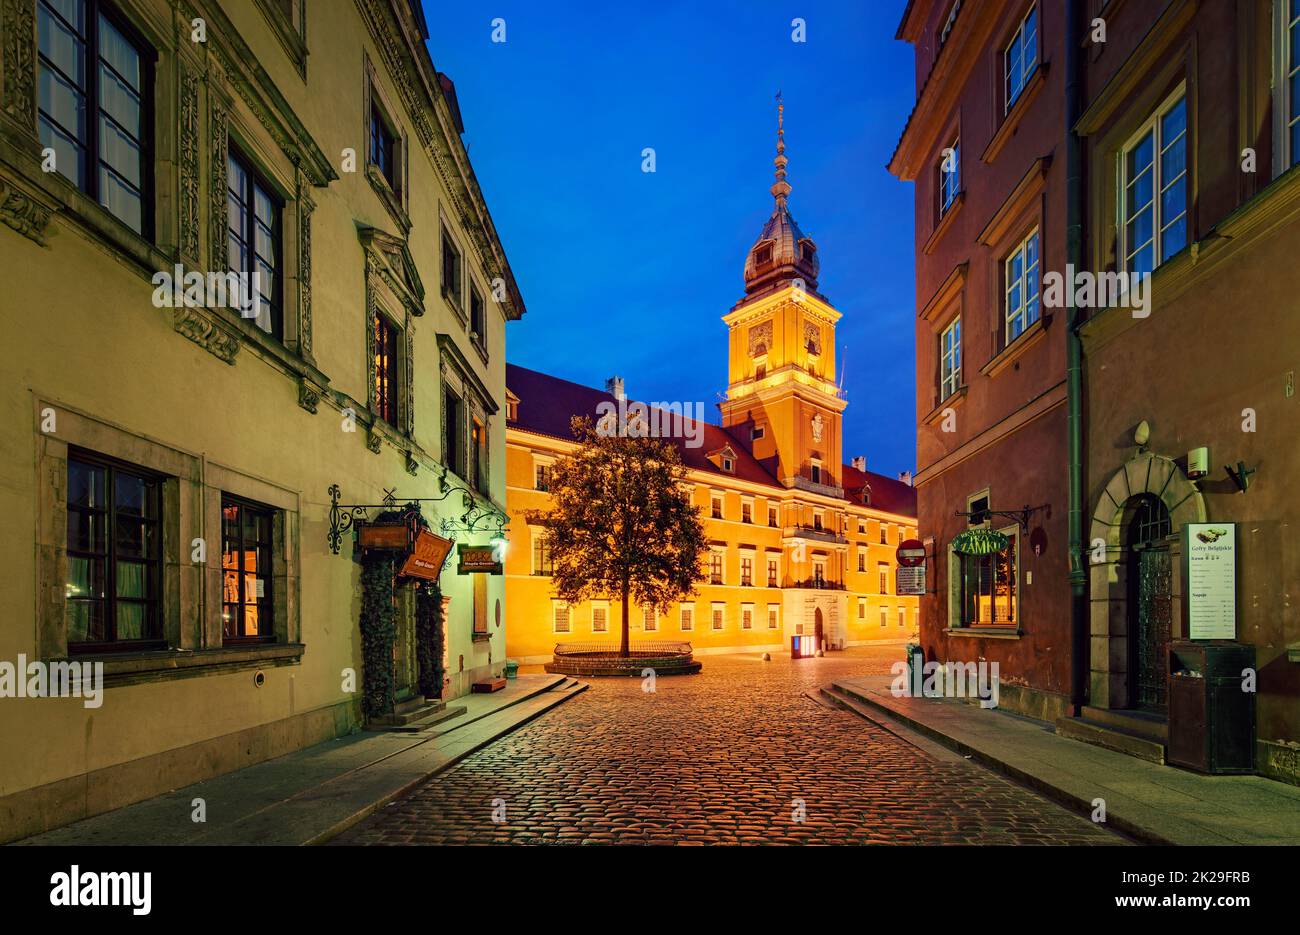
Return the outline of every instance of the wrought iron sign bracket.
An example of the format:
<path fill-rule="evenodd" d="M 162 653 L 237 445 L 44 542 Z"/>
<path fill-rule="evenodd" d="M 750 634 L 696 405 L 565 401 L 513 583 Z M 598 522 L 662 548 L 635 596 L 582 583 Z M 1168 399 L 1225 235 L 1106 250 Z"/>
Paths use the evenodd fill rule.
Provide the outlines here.
<path fill-rule="evenodd" d="M 1018 511 L 991 510 L 987 509 L 975 511 L 955 511 L 954 515 L 968 517 L 987 517 L 996 516 L 1015 521 L 1021 529 L 1029 529 L 1029 518 L 1032 513 L 1039 511 L 1046 511 L 1046 515 L 1050 519 L 1051 512 L 1050 503 L 1033 507 L 1027 505 Z"/>
<path fill-rule="evenodd" d="M 369 519 L 369 510 L 394 510 L 403 505 L 443 502 L 457 492 L 461 492 L 464 511 L 458 519 L 443 519 L 440 525 L 441 531 L 454 540 L 456 532 L 471 532 L 494 529 L 498 537 L 503 537 L 509 518 L 497 509 L 480 505 L 468 489 L 450 486 L 442 480 L 443 493 L 437 497 L 415 498 L 397 498 L 396 489 L 386 489 L 383 502 L 378 504 L 344 504 L 339 502 L 341 491 L 338 484 L 329 486 L 330 503 L 327 542 L 332 555 L 339 554 L 344 533 Z"/>

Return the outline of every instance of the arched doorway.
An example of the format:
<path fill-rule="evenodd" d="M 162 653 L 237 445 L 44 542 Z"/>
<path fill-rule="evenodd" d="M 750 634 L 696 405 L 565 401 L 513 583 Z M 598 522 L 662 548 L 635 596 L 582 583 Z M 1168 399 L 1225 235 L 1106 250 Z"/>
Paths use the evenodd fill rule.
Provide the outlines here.
<path fill-rule="evenodd" d="M 822 650 L 825 648 L 824 643 L 824 630 L 823 613 L 821 608 L 817 607 L 814 614 L 815 628 L 815 645 L 817 650 Z"/>
<path fill-rule="evenodd" d="M 1173 622 L 1172 562 L 1168 539 L 1173 528 L 1168 508 L 1160 498 L 1148 492 L 1132 497 L 1125 505 L 1124 540 L 1127 587 L 1127 620 L 1129 680 L 1129 706 L 1164 714 L 1167 702 L 1166 693 L 1167 657 Z"/>

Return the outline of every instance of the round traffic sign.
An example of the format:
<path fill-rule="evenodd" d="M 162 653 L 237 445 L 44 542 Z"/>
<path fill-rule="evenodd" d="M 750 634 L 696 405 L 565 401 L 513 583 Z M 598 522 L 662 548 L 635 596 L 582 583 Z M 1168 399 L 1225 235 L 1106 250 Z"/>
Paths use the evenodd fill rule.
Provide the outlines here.
<path fill-rule="evenodd" d="M 926 557 L 926 551 L 922 541 L 915 539 L 908 539 L 899 543 L 896 552 L 896 557 L 899 565 L 903 567 L 916 567 L 924 564 Z"/>

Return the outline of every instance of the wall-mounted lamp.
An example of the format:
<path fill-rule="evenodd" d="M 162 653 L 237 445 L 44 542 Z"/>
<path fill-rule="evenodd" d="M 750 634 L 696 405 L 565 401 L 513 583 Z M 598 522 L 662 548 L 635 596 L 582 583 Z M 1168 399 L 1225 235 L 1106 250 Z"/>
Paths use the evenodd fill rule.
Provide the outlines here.
<path fill-rule="evenodd" d="M 1208 473 L 1208 448 L 1202 447 L 1190 450 L 1187 455 L 1187 475 L 1189 479 L 1196 480 L 1205 477 Z"/>

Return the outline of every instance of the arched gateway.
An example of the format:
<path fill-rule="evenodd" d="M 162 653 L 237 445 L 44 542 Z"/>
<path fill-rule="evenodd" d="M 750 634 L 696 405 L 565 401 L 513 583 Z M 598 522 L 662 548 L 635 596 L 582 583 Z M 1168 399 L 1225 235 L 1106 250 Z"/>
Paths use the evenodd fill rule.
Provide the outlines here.
<path fill-rule="evenodd" d="M 1165 680 L 1169 640 L 1183 635 L 1180 569 L 1182 557 L 1181 530 L 1188 523 L 1206 521 L 1204 497 L 1170 458 L 1141 451 L 1116 472 L 1103 490 L 1094 509 L 1089 539 L 1091 651 L 1090 678 L 1090 704 L 1106 708 L 1140 708 L 1163 714 L 1165 702 Z"/>

